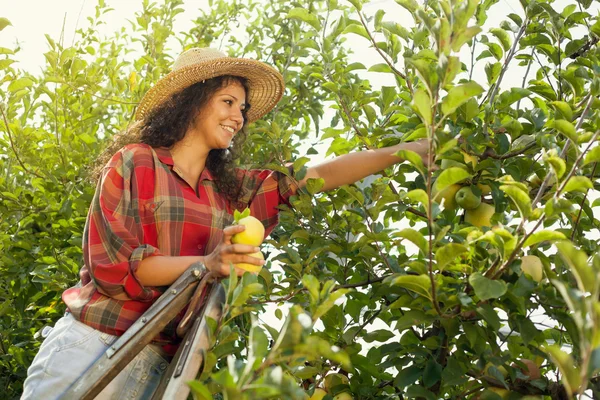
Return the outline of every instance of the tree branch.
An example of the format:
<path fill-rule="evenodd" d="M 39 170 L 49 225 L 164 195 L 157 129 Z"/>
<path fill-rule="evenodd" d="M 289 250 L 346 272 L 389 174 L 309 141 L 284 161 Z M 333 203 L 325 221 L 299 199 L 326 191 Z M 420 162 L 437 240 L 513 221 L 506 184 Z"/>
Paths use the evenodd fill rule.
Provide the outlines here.
<path fill-rule="evenodd" d="M 361 12 L 357 10 L 357 13 L 360 19 L 361 23 L 365 29 L 375 50 L 378 52 L 385 62 L 395 74 L 402 78 L 406 83 L 411 95 L 413 94 L 413 88 L 411 83 L 407 76 L 396 68 L 394 66 L 391 62 L 383 52 L 378 46 L 373 36 L 369 30 L 364 17 Z"/>
<path fill-rule="evenodd" d="M 40 178 L 45 179 L 44 177 L 33 171 L 30 171 L 25 165 L 21 159 L 18 153 L 13 140 L 12 133 L 10 129 L 7 117 L 4 111 L 4 109 L 0 104 L 0 112 L 2 115 L 11 146 L 13 152 L 17 161 L 22 168 L 25 172 L 36 176 Z"/>

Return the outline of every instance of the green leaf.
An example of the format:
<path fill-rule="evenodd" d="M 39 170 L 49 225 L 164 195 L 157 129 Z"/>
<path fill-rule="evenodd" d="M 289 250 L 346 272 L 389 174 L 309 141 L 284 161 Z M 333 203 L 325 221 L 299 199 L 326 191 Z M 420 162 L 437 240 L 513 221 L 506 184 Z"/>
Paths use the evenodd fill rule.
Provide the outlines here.
<path fill-rule="evenodd" d="M 20 78 L 13 81 L 9 84 L 8 89 L 10 92 L 14 93 L 22 89 L 24 89 L 32 86 L 33 82 L 33 80 L 29 78 L 25 77 L 24 78 Z"/>
<path fill-rule="evenodd" d="M 531 200 L 528 194 L 524 191 L 514 185 L 501 185 L 500 190 L 504 191 L 513 201 L 516 205 L 523 219 L 527 219 L 532 211 Z"/>
<path fill-rule="evenodd" d="M 309 24 L 313 27 L 318 31 L 321 29 L 321 24 L 317 16 L 310 14 L 307 10 L 303 8 L 298 7 L 290 10 L 287 16 L 288 18 L 300 20 Z"/>
<path fill-rule="evenodd" d="M 472 81 L 455 86 L 450 89 L 447 96 L 442 100 L 442 114 L 447 115 L 452 114 L 455 110 L 471 98 L 480 94 L 484 91 L 483 87 L 474 81 Z"/>
<path fill-rule="evenodd" d="M 458 32 L 453 38 L 451 46 L 454 52 L 459 52 L 462 46 L 482 31 L 481 27 L 477 26 L 472 26 Z"/>
<path fill-rule="evenodd" d="M 442 272 L 446 265 L 454 261 L 459 255 L 463 253 L 468 252 L 468 248 L 462 244 L 454 243 L 449 243 L 440 248 L 436 251 L 435 258 L 437 262 L 437 267 Z"/>
<path fill-rule="evenodd" d="M 505 30 L 498 28 L 492 28 L 491 30 L 490 28 L 490 33 L 497 37 L 502 46 L 504 50 L 504 51 L 508 51 L 510 49 L 512 40 L 511 39 L 509 35 Z"/>
<path fill-rule="evenodd" d="M 313 316 L 313 321 L 317 320 L 327 313 L 335 304 L 338 299 L 346 294 L 353 289 L 342 288 L 344 289 L 339 289 L 332 293 L 327 296 L 321 304 L 317 308 Z"/>
<path fill-rule="evenodd" d="M 244 285 L 243 283 L 238 286 L 234 292 L 233 300 L 232 302 L 232 306 L 240 306 L 245 305 L 250 296 L 259 293 L 264 292 L 264 288 L 262 284 L 258 283 L 252 283 Z M 243 288 L 242 289 L 238 291 L 239 288 Z"/>
<path fill-rule="evenodd" d="M 427 363 L 423 372 L 423 382 L 425 387 L 429 388 L 436 384 L 441 378 L 442 372 L 442 366 L 433 359 L 429 359 Z"/>
<path fill-rule="evenodd" d="M 590 29 L 595 35 L 600 37 L 600 20 L 598 20 L 593 24 Z"/>
<path fill-rule="evenodd" d="M 414 14 L 419 7 L 418 3 L 414 0 L 395 0 L 397 4 L 398 4 L 405 8 L 413 14 Z"/>
<path fill-rule="evenodd" d="M 425 167 L 422 158 L 416 152 L 408 150 L 400 150 L 394 154 L 404 160 L 409 161 L 423 176 L 425 173 Z"/>
<path fill-rule="evenodd" d="M 583 251 L 576 248 L 574 246 L 570 241 L 563 241 L 556 244 L 556 246 L 560 255 L 563 260 L 569 267 L 576 279 L 579 290 L 583 292 L 594 292 L 596 283 L 596 275 L 593 269 L 589 263 L 587 255 Z"/>
<path fill-rule="evenodd" d="M 498 97 L 497 108 L 500 109 L 507 107 L 512 104 L 522 99 L 531 95 L 531 91 L 526 89 L 520 88 L 512 88 L 508 91 L 503 91 Z"/>
<path fill-rule="evenodd" d="M 572 121 L 573 117 L 573 112 L 570 106 L 567 102 L 561 101 L 553 101 L 549 103 L 549 104 L 555 107 L 555 109 L 559 111 L 568 121 Z"/>
<path fill-rule="evenodd" d="M 552 168 L 558 179 L 562 178 L 562 177 L 566 171 L 566 165 L 565 161 L 561 158 L 557 156 L 549 156 L 544 159 Z"/>
<path fill-rule="evenodd" d="M 404 229 L 393 234 L 396 237 L 400 237 L 408 240 L 415 244 L 423 253 L 427 253 L 427 241 L 423 235 L 417 231 L 413 229 L 409 228 Z"/>
<path fill-rule="evenodd" d="M 591 163 L 600 161 L 600 146 L 597 146 L 593 148 L 585 155 L 583 166 Z"/>
<path fill-rule="evenodd" d="M 575 191 L 586 193 L 588 189 L 593 189 L 593 185 L 592 181 L 588 178 L 583 176 L 574 176 L 569 179 L 566 184 L 563 191 L 567 193 Z"/>
<path fill-rule="evenodd" d="M 315 195 L 316 193 L 320 192 L 324 185 L 324 179 L 322 178 L 309 178 L 306 183 L 306 189 L 311 195 Z"/>
<path fill-rule="evenodd" d="M 368 70 L 370 72 L 393 73 L 391 69 L 387 63 L 379 63 L 371 66 Z"/>
<path fill-rule="evenodd" d="M 430 126 L 433 121 L 431 98 L 429 96 L 428 92 L 422 89 L 417 89 L 414 93 L 412 103 L 415 110 L 421 118 L 421 119 L 426 126 Z"/>
<path fill-rule="evenodd" d="M 423 204 L 426 209 L 428 208 L 429 200 L 427 194 L 424 190 L 420 189 L 414 189 L 406 194 L 406 198 L 412 201 L 413 202 L 418 202 L 422 204 Z"/>
<path fill-rule="evenodd" d="M 543 348 L 550 356 L 553 362 L 559 369 L 561 373 L 561 379 L 570 399 L 579 388 L 581 384 L 581 378 L 579 366 L 576 366 L 572 356 L 563 351 L 558 345 L 554 345 Z"/>
<path fill-rule="evenodd" d="M 537 244 L 542 242 L 549 241 L 553 241 L 566 239 L 565 235 L 558 231 L 542 230 L 543 231 L 536 232 L 529 236 L 523 245 L 523 249 Z"/>
<path fill-rule="evenodd" d="M 361 11 L 362 7 L 362 0 L 347 0 L 359 11 Z"/>
<path fill-rule="evenodd" d="M 507 285 L 504 281 L 494 280 L 489 279 L 485 277 L 479 272 L 475 272 L 469 276 L 469 283 L 473 288 L 477 297 L 481 300 L 485 300 L 494 298 L 498 298 L 502 296 L 506 293 L 507 289 Z"/>
<path fill-rule="evenodd" d="M 462 168 L 458 167 L 450 167 L 452 168 L 445 169 L 438 177 L 436 181 L 436 188 L 437 192 L 440 192 L 447 187 L 453 184 L 461 182 L 471 177 L 471 174 L 466 170 Z"/>
<path fill-rule="evenodd" d="M 553 127 L 563 134 L 568 138 L 574 142 L 576 143 L 577 141 L 577 137 L 575 127 L 572 123 L 566 120 L 555 120 L 553 124 Z"/>
<path fill-rule="evenodd" d="M 343 32 L 344 34 L 349 33 L 353 33 L 363 37 L 367 39 L 368 40 L 370 40 L 370 37 L 366 29 L 361 25 L 356 24 L 352 24 L 347 26 Z"/>
<path fill-rule="evenodd" d="M 404 368 L 398 372 L 394 380 L 394 385 L 398 387 L 403 388 L 417 381 L 422 375 L 422 370 L 420 366 L 416 365 L 411 365 L 411 366 Z"/>
<path fill-rule="evenodd" d="M 489 86 L 490 85 L 494 84 L 498 78 L 502 68 L 502 64 L 498 62 L 494 63 L 487 63 L 484 68 L 487 78 Z"/>
<path fill-rule="evenodd" d="M 385 329 L 379 329 L 381 330 L 377 330 L 370 332 L 369 332 L 363 336 L 363 340 L 365 340 L 365 342 L 370 343 L 375 341 L 380 342 L 385 342 L 395 336 L 395 333 L 389 330 Z"/>
<path fill-rule="evenodd" d="M 186 382 L 190 388 L 195 400 L 212 400 L 213 398 L 212 394 L 208 388 L 204 384 L 197 380 L 194 380 Z"/>
<path fill-rule="evenodd" d="M 498 314 L 490 304 L 482 304 L 481 306 L 476 308 L 476 312 L 483 317 L 483 318 L 490 327 L 496 331 L 498 331 L 501 327 L 501 323 Z"/>
<path fill-rule="evenodd" d="M 6 18 L 2 17 L 0 17 L 0 31 L 1 31 L 8 26 L 12 26 L 11 22 Z"/>
<path fill-rule="evenodd" d="M 310 297 L 311 305 L 315 305 L 318 303 L 319 299 L 320 282 L 314 275 L 307 274 L 302 277 L 302 283 L 304 287 L 308 290 Z"/>
<path fill-rule="evenodd" d="M 425 274 L 420 275 L 401 275 L 392 279 L 391 285 L 401 287 L 416 293 L 430 300 L 432 299 L 431 290 L 431 282 L 429 276 Z"/>

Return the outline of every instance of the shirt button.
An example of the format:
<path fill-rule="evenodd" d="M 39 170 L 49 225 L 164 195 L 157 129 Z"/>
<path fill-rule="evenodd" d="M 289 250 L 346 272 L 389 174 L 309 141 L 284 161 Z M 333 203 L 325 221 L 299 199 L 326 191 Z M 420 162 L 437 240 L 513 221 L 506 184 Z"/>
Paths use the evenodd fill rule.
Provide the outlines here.
<path fill-rule="evenodd" d="M 198 249 L 202 249 L 204 247 L 200 244 L 198 244 L 197 247 Z"/>
<path fill-rule="evenodd" d="M 165 370 L 167 367 L 167 363 L 163 362 L 161 362 L 159 366 L 159 367 L 161 370 Z"/>

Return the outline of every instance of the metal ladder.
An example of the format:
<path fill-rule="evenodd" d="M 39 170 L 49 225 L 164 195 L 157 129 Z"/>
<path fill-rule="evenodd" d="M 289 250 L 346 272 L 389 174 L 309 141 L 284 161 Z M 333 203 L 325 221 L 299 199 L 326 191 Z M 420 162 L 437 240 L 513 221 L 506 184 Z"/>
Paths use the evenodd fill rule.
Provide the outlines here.
<path fill-rule="evenodd" d="M 202 269 L 196 262 L 171 285 L 141 317 L 121 336 L 114 343 L 59 399 L 64 400 L 93 400 L 144 347 L 192 300 L 191 309 L 195 306 L 194 302 L 201 298 L 205 288 L 210 291 L 203 306 L 197 316 L 184 322 L 191 324 L 176 354 L 162 377 L 159 385 L 152 399 L 183 400 L 187 399 L 190 389 L 186 382 L 195 379 L 203 364 L 206 350 L 212 345 L 207 321 L 207 317 L 219 322 L 226 299 L 225 291 L 218 281 L 209 287 L 210 274 L 202 276 Z"/>

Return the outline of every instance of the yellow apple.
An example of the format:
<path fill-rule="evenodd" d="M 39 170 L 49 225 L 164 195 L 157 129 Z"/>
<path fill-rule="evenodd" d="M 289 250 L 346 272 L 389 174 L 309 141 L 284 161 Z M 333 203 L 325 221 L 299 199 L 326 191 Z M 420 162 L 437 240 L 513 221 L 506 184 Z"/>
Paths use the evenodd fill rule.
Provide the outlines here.
<path fill-rule="evenodd" d="M 474 194 L 469 186 L 466 186 L 457 191 L 455 195 L 455 200 L 458 205 L 467 210 L 476 208 L 480 205 L 481 201 L 481 197 Z"/>
<path fill-rule="evenodd" d="M 261 271 L 262 267 L 263 266 L 247 263 L 238 263 L 233 265 L 236 266 L 234 267 L 253 273 L 257 273 Z M 259 259 L 264 260 L 264 255 L 260 251 L 255 253 L 249 254 L 251 256 Z"/>
<path fill-rule="evenodd" d="M 461 189 L 461 185 L 457 184 L 453 184 L 448 186 L 438 193 L 434 191 L 433 196 L 434 194 L 433 200 L 438 203 L 443 205 L 444 209 L 455 209 L 457 206 L 455 199 L 456 193 Z"/>
<path fill-rule="evenodd" d="M 477 186 L 481 191 L 483 196 L 484 195 L 491 193 L 492 189 L 489 185 L 480 183 L 478 183 Z"/>
<path fill-rule="evenodd" d="M 346 392 L 341 392 L 343 393 L 340 393 L 334 397 L 334 400 L 353 400 L 353 398 L 350 394 Z"/>
<path fill-rule="evenodd" d="M 324 389 L 320 388 L 316 388 L 313 394 L 309 399 L 310 400 L 322 400 L 328 393 Z"/>
<path fill-rule="evenodd" d="M 543 265 L 540 259 L 537 256 L 529 255 L 527 256 L 523 256 L 521 260 L 521 269 L 524 273 L 528 274 L 531 278 L 537 282 L 541 281 L 543 277 Z"/>
<path fill-rule="evenodd" d="M 256 246 L 260 245 L 264 239 L 265 230 L 263 224 L 256 218 L 252 216 L 248 216 L 239 220 L 237 224 L 245 226 L 245 230 L 232 236 L 232 243 L 239 244 L 244 244 Z"/>
<path fill-rule="evenodd" d="M 331 389 L 339 385 L 344 385 L 348 384 L 349 380 L 348 377 L 342 374 L 336 373 L 332 373 L 325 376 L 324 382 L 324 386 L 326 390 L 331 391 Z"/>
<path fill-rule="evenodd" d="M 481 203 L 477 208 L 465 211 L 465 216 L 464 220 L 472 225 L 480 228 L 484 226 L 491 227 L 491 219 L 495 211 L 495 206 L 485 203 Z"/>

